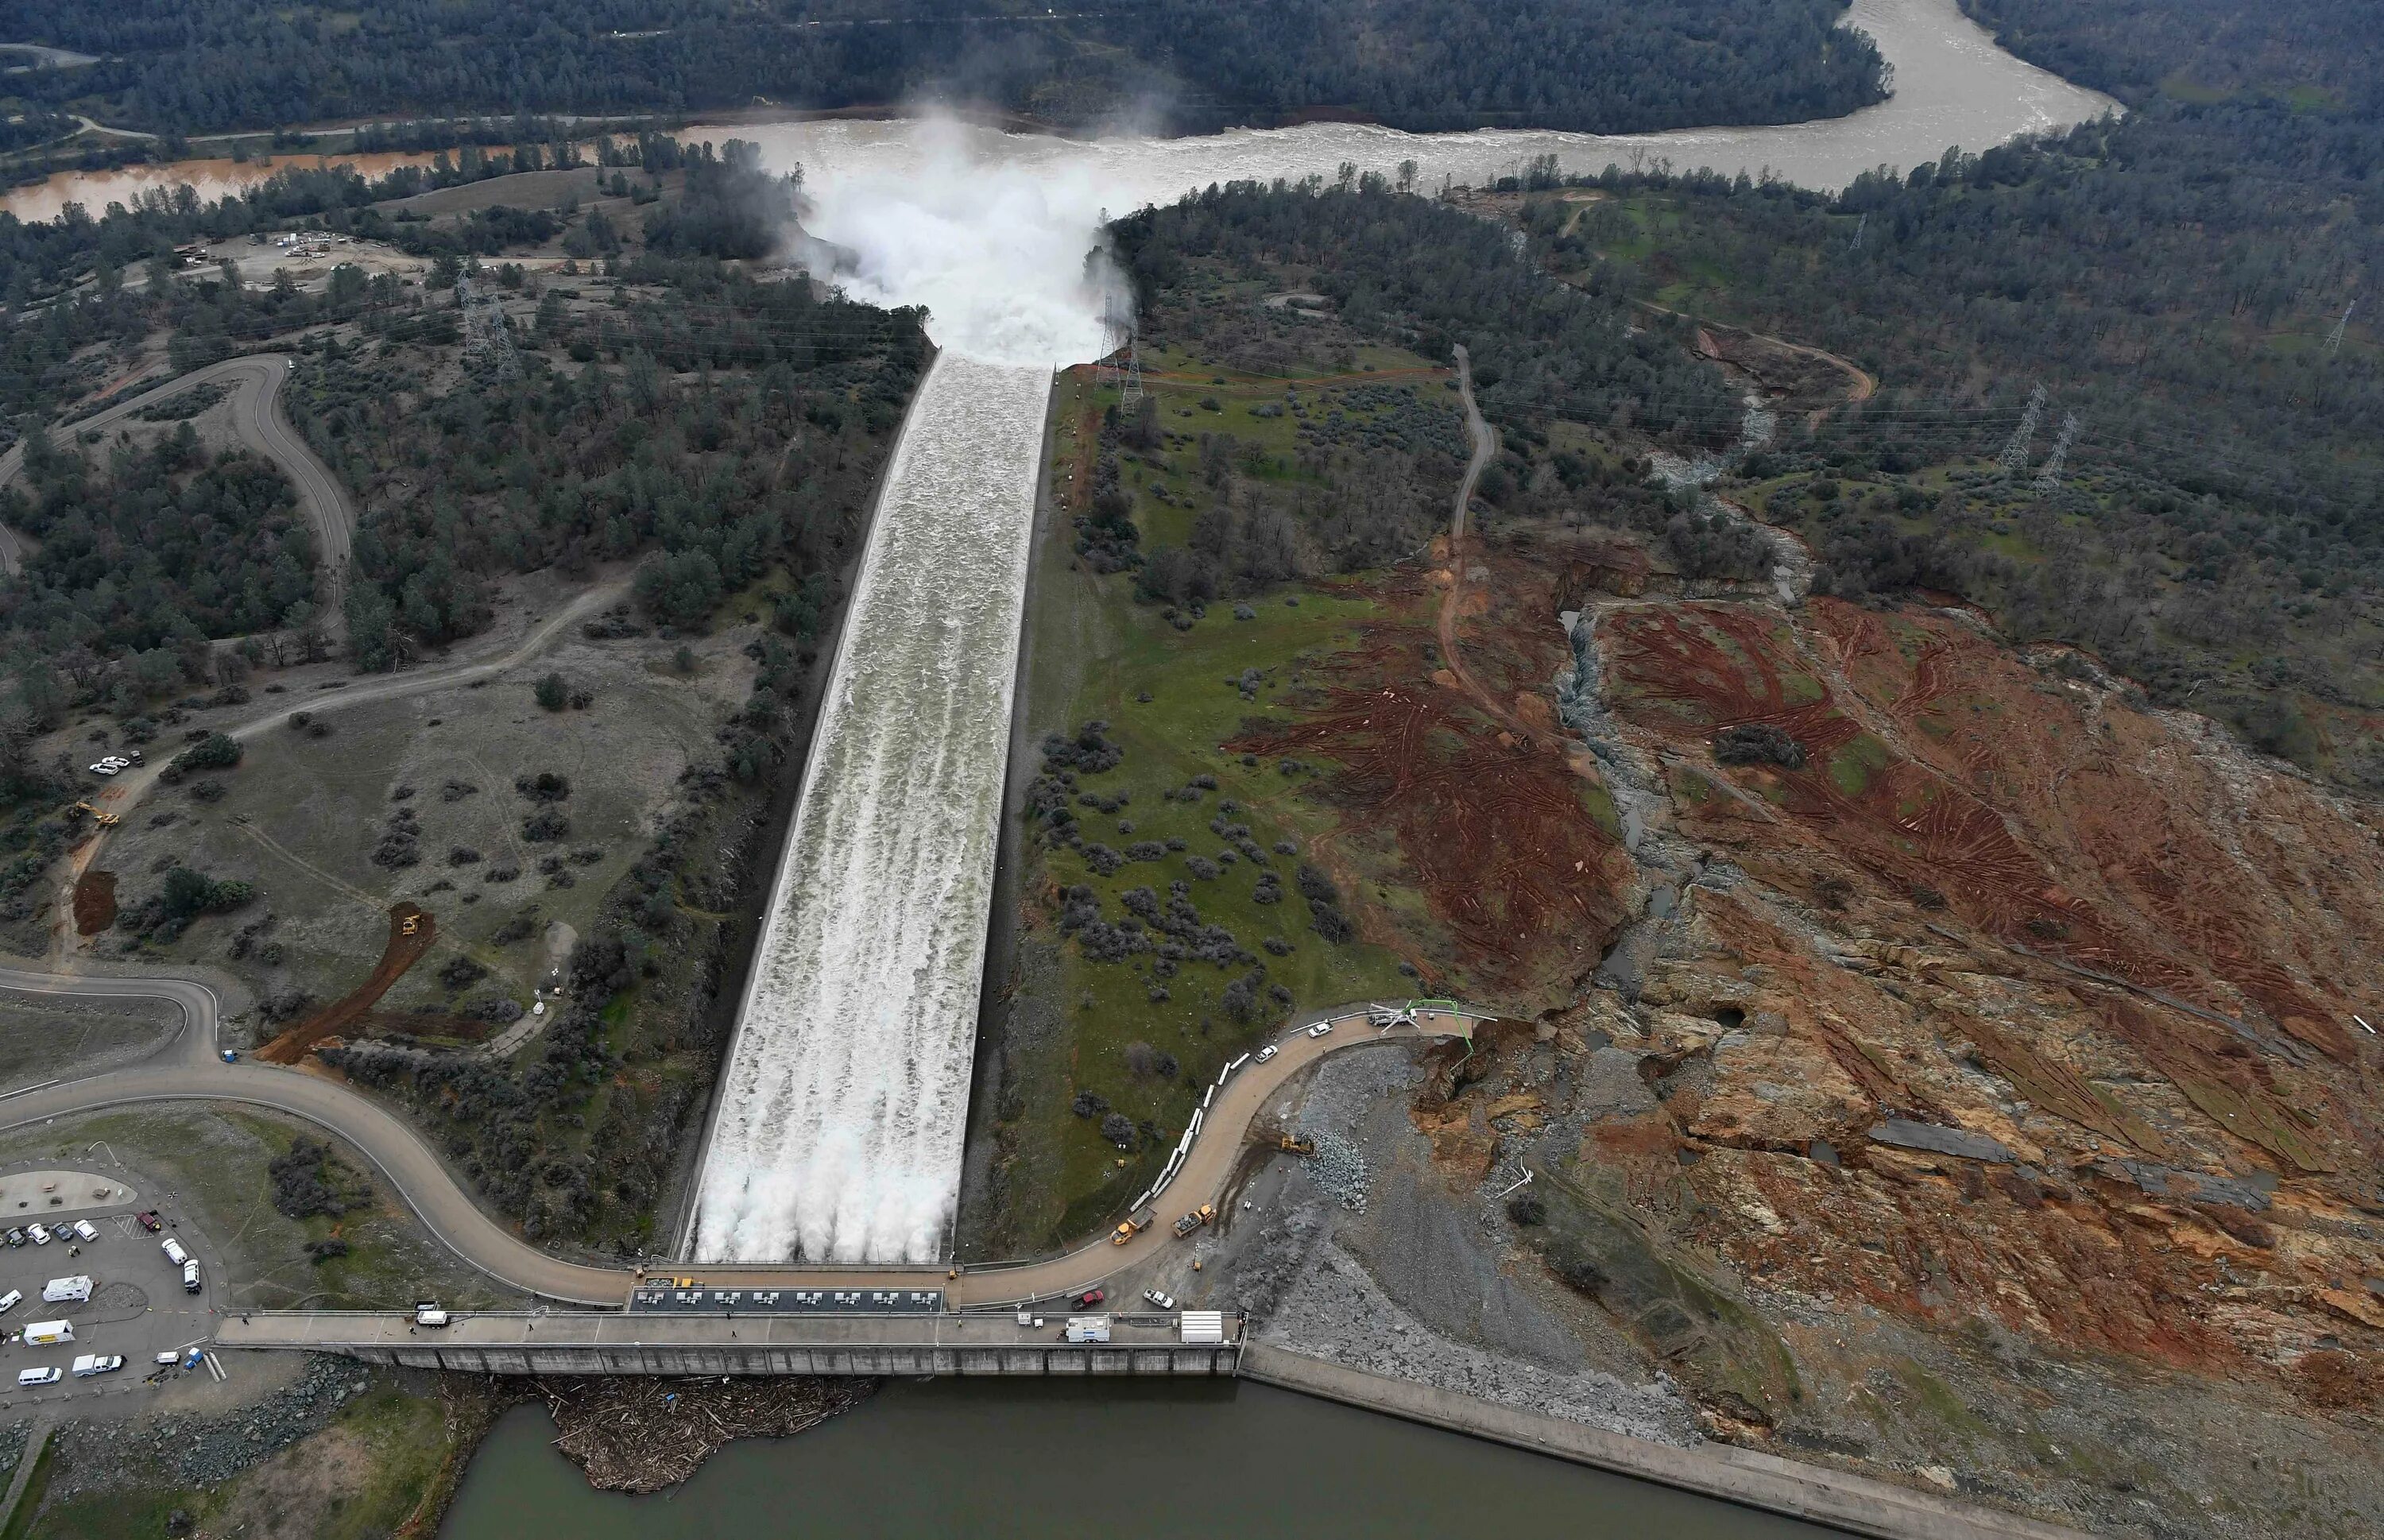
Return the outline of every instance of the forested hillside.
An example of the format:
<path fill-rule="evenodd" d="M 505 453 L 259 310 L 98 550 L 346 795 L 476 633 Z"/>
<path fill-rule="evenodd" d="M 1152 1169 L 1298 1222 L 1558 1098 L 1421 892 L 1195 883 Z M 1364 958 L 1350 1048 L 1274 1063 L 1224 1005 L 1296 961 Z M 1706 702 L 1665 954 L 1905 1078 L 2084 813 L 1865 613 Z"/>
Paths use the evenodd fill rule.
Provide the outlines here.
<path fill-rule="evenodd" d="M 48 106 L 71 100 L 108 121 L 183 133 L 318 121 L 379 113 L 625 112 L 888 105 L 927 92 L 1069 124 L 1155 113 L 1184 127 L 1277 120 L 1316 110 L 1354 114 L 1415 129 L 1527 125 L 1615 131 L 1709 123 L 1777 122 L 1843 114 L 1881 97 L 1881 60 L 1867 38 L 1836 31 L 1838 0 L 1289 0 L 1266 6 L 1204 0 L 1144 0 L 1063 15 L 1014 0 L 565 0 L 534 7 L 496 0 L 345 8 L 228 0 L 134 0 L 101 7 L 73 0 L 29 0 L 12 8 L 8 34 L 103 56 L 99 66 L 19 78 L 10 87 Z"/>
<path fill-rule="evenodd" d="M 1810 437 L 1795 433 L 1748 466 L 1749 495 L 1805 532 L 1841 592 L 1954 590 L 1988 605 L 2014 630 L 2083 642 L 2144 683 L 2155 697 L 2229 718 L 2262 746 L 2374 789 L 2384 787 L 2375 714 L 2384 702 L 2384 351 L 2376 329 L 2384 258 L 2384 57 L 2348 6 L 2286 5 L 2255 14 L 2194 0 L 2049 6 L 2029 0 L 1979 0 L 2020 52 L 2131 99 L 2129 118 L 1856 183 L 1834 199 L 1702 178 L 1604 179 L 1608 197 L 1583 205 L 1547 199 L 1531 211 L 1555 267 L 1587 286 L 1621 286 L 1668 306 L 1833 350 L 1879 377 L 1879 396 Z M 2031 439 L 2015 445 L 2028 398 L 2046 391 Z"/>
<path fill-rule="evenodd" d="M 2375 13 L 2372 8 L 2342 0 L 2286 0 L 2254 6 L 2236 0 L 1961 0 L 1967 12 L 1995 31 L 2002 45 L 2032 62 L 2142 106 L 2161 93 L 2181 102 L 2204 102 L 2232 94 L 2275 94 L 2299 106 L 2350 106 L 2372 115 L 2384 98 L 2384 72 L 2378 71 Z"/>

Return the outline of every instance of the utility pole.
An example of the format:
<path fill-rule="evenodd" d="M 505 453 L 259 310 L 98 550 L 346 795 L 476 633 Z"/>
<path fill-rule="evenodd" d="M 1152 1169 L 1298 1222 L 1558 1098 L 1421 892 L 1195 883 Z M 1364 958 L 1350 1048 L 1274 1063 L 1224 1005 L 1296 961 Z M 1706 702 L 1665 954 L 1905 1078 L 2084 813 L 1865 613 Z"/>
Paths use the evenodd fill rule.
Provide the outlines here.
<path fill-rule="evenodd" d="M 2040 383 L 2033 390 L 2028 401 L 2020 422 L 1998 457 L 1999 466 L 2005 475 L 2016 474 L 2024 465 L 2048 398 L 2046 388 Z"/>

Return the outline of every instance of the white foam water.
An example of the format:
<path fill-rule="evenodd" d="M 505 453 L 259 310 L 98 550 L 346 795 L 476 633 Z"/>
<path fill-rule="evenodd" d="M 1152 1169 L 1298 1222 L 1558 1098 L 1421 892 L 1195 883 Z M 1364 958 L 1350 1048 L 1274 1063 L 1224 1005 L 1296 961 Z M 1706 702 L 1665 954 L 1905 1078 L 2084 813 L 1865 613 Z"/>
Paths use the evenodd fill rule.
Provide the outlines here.
<path fill-rule="evenodd" d="M 1411 159 L 1422 189 L 1520 171 L 1528 157 L 1554 154 L 1565 170 L 1595 172 L 1611 162 L 1774 172 L 1811 187 L 1837 187 L 1870 166 L 1902 166 L 2094 116 L 2113 104 L 2005 56 L 1948 0 L 1856 0 L 1847 20 L 1870 31 L 1897 72 L 1893 99 L 1845 118 L 1806 124 L 1612 136 L 1507 130 L 1422 136 L 1340 123 L 1166 141 L 1127 136 L 1082 143 L 935 121 L 833 121 L 689 129 L 688 138 L 756 140 L 773 166 L 808 170 L 812 232 L 851 253 L 851 267 L 834 276 L 858 299 L 930 308 L 929 332 L 945 351 L 921 389 L 888 474 L 724 1082 L 699 1187 L 689 1255 L 700 1260 L 922 1261 L 939 1257 L 956 1200 L 1049 370 L 1098 354 L 1115 282 L 1086 258 L 1104 212 L 1122 213 L 1216 180 L 1335 175 L 1342 161 L 1383 172 Z"/>
<path fill-rule="evenodd" d="M 941 1254 L 956 1196 L 989 913 L 1049 368 L 980 362 L 946 351 L 924 380 L 889 469 L 816 733 L 725 1078 L 700 1186 L 691 1255 L 704 1261 L 931 1261 Z"/>

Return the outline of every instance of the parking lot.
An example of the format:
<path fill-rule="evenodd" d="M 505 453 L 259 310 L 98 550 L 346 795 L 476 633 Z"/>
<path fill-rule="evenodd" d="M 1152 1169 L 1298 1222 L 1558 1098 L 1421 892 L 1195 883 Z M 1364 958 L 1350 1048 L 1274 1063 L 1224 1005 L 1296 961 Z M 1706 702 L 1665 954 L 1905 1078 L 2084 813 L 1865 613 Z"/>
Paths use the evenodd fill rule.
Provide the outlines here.
<path fill-rule="evenodd" d="M 215 1287 L 215 1253 L 182 1218 L 169 1192 L 143 1193 L 121 1173 L 13 1166 L 0 1173 L 0 1234 L 13 1228 L 26 1237 L 19 1245 L 0 1247 L 0 1298 L 14 1290 L 23 1297 L 0 1317 L 0 1410 L 71 1402 L 79 1413 L 103 1410 L 88 1404 L 100 1397 L 145 1397 L 159 1383 L 184 1373 L 216 1376 L 222 1372 L 215 1362 L 168 1370 L 154 1362 L 157 1354 L 202 1344 L 213 1331 L 209 1300 Z M 191 1295 L 160 1244 L 166 1236 L 177 1239 L 200 1264 L 201 1293 Z M 50 1280 L 88 1275 L 92 1293 L 87 1300 L 43 1303 L 43 1293 Z M 57 1321 L 70 1323 L 74 1340 L 37 1346 L 22 1340 L 28 1324 Z M 120 1354 L 125 1363 L 113 1372 L 78 1379 L 70 1372 L 76 1357 Z M 48 1366 L 61 1372 L 56 1385 L 19 1386 L 19 1372 Z M 155 1211 L 161 1233 L 148 1233 L 136 1216 Z M 53 1233 L 48 1244 L 36 1244 L 29 1235 L 35 1223 Z M 98 1237 L 85 1242 L 72 1228 L 78 1221 L 88 1223 Z"/>

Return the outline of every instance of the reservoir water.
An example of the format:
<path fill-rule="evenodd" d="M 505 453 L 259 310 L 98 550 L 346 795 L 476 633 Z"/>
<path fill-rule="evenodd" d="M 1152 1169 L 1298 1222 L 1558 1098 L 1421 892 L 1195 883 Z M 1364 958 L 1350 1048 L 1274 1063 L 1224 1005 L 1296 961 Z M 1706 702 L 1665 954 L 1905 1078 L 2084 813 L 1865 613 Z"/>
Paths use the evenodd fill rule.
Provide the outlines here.
<path fill-rule="evenodd" d="M 682 1488 L 646 1497 L 598 1493 L 550 1447 L 555 1429 L 541 1408 L 520 1408 L 497 1423 L 467 1473 L 442 1530 L 442 1540 L 507 1540 L 559 1534 L 588 1540 L 720 1540 L 801 1535 L 801 1540 L 1053 1540 L 1130 1535 L 1156 1540 L 1422 1540 L 1534 1535 L 1574 1540 L 1818 1540 L 1835 1532 L 1256 1385 L 1191 1387 L 1176 1385 L 942 1381 L 890 1384 L 857 1410 L 791 1440 L 737 1443 L 715 1456 Z"/>

